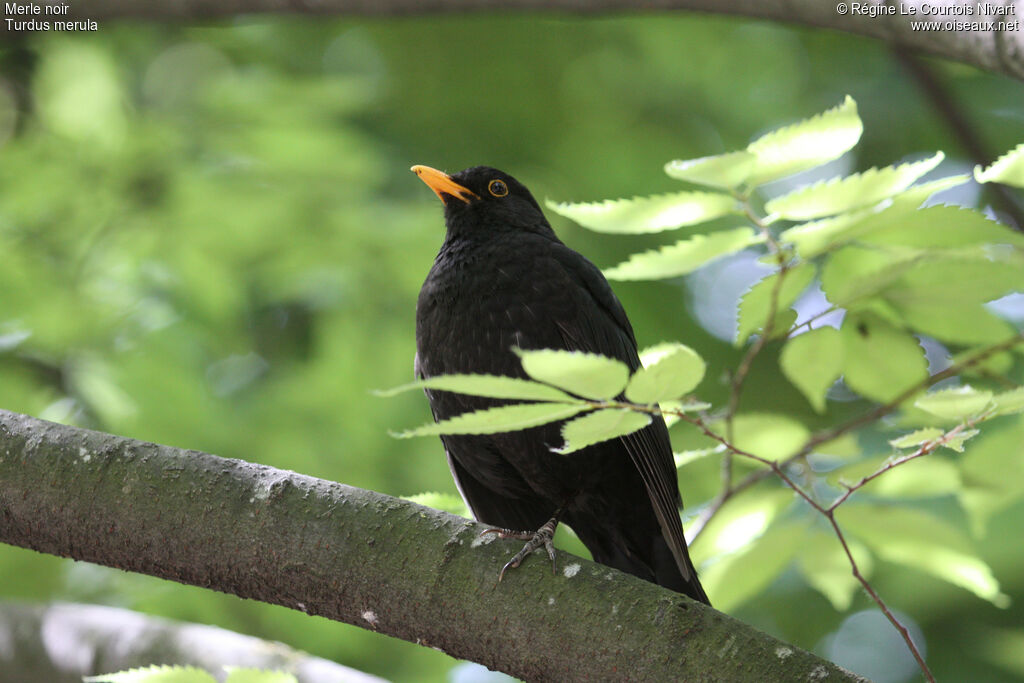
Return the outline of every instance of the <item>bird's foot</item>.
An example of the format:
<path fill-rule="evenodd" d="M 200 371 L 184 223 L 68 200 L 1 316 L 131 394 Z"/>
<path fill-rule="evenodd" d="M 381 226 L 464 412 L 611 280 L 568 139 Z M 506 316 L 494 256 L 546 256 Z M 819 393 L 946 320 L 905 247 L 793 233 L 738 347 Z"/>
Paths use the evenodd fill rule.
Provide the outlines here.
<path fill-rule="evenodd" d="M 555 573 L 556 562 L 555 549 L 553 543 L 553 538 L 558 522 L 557 516 L 551 518 L 535 532 L 525 531 L 518 531 L 501 528 L 493 528 L 485 529 L 481 534 L 495 533 L 501 537 L 528 541 L 523 548 L 505 564 L 499 574 L 498 581 L 501 581 L 506 571 L 511 568 L 517 568 L 528 555 L 541 547 L 545 548 L 552 563 L 552 572 Z"/>

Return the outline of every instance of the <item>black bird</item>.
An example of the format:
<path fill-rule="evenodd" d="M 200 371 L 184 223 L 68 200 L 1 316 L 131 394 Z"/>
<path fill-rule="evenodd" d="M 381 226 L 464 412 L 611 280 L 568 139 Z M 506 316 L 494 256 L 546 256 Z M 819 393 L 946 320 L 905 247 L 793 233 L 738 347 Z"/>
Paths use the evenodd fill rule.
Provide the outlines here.
<path fill-rule="evenodd" d="M 506 173 L 480 165 L 451 176 L 424 165 L 411 168 L 443 201 L 447 234 L 418 297 L 416 375 L 425 378 L 444 374 L 473 373 L 526 377 L 512 348 L 580 350 L 617 358 L 635 371 L 640 365 L 634 333 L 623 308 L 598 268 L 558 239 L 529 190 Z M 547 545 L 559 520 L 568 523 L 590 551 L 594 560 L 709 603 L 688 554 L 678 510 L 681 503 L 668 432 L 664 421 L 656 416 L 644 430 L 563 456 L 550 450 L 561 445 L 560 423 L 520 431 L 486 435 L 441 436 L 457 487 L 476 518 L 507 535 L 532 540 L 505 568 L 516 566 L 532 549 Z M 434 418 L 438 421 L 501 403 L 490 399 L 428 389 L 427 394 Z"/>

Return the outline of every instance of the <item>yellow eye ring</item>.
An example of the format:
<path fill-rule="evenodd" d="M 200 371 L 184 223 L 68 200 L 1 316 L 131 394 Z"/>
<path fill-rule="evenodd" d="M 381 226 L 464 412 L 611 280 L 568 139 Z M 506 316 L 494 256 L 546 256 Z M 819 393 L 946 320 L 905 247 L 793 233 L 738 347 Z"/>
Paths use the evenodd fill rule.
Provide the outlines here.
<path fill-rule="evenodd" d="M 488 190 L 494 197 L 503 197 L 509 194 L 508 186 L 502 180 L 494 179 L 488 185 Z"/>

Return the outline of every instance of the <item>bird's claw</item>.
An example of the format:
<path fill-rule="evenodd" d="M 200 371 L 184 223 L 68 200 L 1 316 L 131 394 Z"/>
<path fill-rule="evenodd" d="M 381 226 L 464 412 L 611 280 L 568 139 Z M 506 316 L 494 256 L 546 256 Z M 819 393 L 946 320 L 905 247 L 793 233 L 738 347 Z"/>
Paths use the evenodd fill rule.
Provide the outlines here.
<path fill-rule="evenodd" d="M 527 541 L 523 548 L 504 565 L 499 574 L 498 583 L 502 580 L 507 570 L 517 568 L 528 555 L 541 547 L 545 548 L 552 564 L 552 573 L 556 574 L 556 558 L 553 537 L 558 523 L 557 518 L 553 517 L 535 532 L 521 531 L 499 528 L 492 528 L 486 529 L 480 534 L 495 533 L 501 537 Z"/>

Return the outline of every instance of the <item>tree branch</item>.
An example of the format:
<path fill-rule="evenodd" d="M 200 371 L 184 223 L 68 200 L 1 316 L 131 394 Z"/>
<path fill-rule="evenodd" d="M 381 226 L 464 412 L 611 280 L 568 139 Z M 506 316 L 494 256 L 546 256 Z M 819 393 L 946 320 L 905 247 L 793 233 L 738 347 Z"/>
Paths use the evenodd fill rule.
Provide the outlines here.
<path fill-rule="evenodd" d="M 1019 22 L 1024 21 L 1024 0 L 1007 0 L 986 4 L 1010 7 L 1012 11 L 1004 16 L 981 13 L 983 3 L 964 2 L 974 10 L 972 15 L 937 15 L 927 9 L 951 4 L 916 0 L 904 0 L 892 8 L 881 0 L 836 3 L 817 0 L 600 0 L 380 0 L 157 0 L 148 3 L 134 0 L 79 0 L 71 3 L 71 14 L 60 19 L 94 19 L 100 21 L 123 18 L 157 20 L 191 20 L 263 13 L 320 15 L 353 15 L 376 16 L 504 11 L 596 14 L 637 11 L 658 12 L 681 10 L 744 16 L 838 30 L 881 40 L 891 44 L 962 62 L 1019 79 L 1024 79 L 1024 33 Z M 979 22 L 978 30 L 956 30 L 952 27 L 944 28 L 943 23 L 953 21 L 964 23 Z M 935 30 L 915 29 L 913 22 L 940 22 Z M 39 0 L 36 5 L 58 4 L 60 0 Z M 0 34 L 8 29 L 0 22 Z M 992 29 L 984 25 L 993 21 Z M 845 14 L 836 8 L 841 5 Z"/>
<path fill-rule="evenodd" d="M 282 644 L 264 640 L 207 625 L 166 620 L 124 609 L 98 605 L 62 603 L 42 605 L 0 602 L 0 641 L 6 646 L 0 650 L 0 681 L 47 681 L 53 683 L 80 681 L 85 676 L 104 674 L 157 664 L 174 664 L 199 667 L 217 675 L 226 665 L 271 670 L 283 670 L 294 674 L 300 683 L 386 683 L 383 679 L 310 655 Z M 54 628 L 59 628 L 61 647 L 53 647 Z"/>
<path fill-rule="evenodd" d="M 614 570 L 561 553 L 556 577 L 545 562 L 529 562 L 496 585 L 497 572 L 513 548 L 508 542 L 480 543 L 480 524 L 384 495 L 264 466 L 129 439 L 0 411 L 0 541 L 57 555 L 108 565 L 302 610 L 442 650 L 528 680 L 743 680 L 756 670 L 761 681 L 862 680 L 813 655 L 779 641 L 685 597 Z"/>

